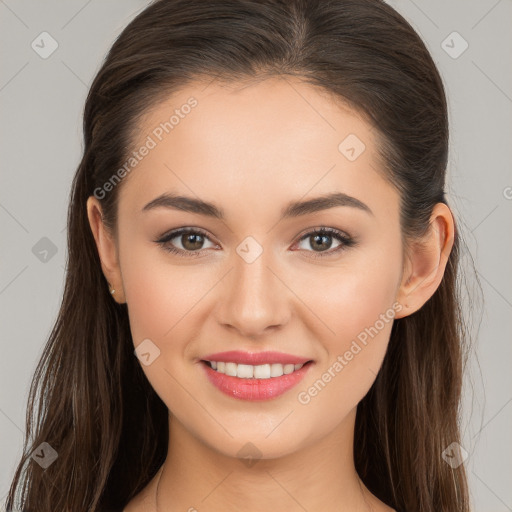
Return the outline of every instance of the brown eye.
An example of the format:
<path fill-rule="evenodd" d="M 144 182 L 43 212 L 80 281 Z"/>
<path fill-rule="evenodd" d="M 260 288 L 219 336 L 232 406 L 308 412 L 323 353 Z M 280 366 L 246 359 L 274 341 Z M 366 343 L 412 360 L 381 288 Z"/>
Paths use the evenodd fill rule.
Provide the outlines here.
<path fill-rule="evenodd" d="M 189 234 L 182 234 L 180 240 L 184 248 L 188 250 L 196 250 L 201 249 L 202 244 L 204 243 L 204 239 L 203 235 L 199 234 L 187 233 Z"/>
<path fill-rule="evenodd" d="M 321 257 L 333 255 L 351 246 L 355 245 L 355 240 L 341 232 L 333 228 L 319 228 L 303 236 L 300 241 L 307 241 L 307 245 L 313 250 L 307 252 L 314 252 L 313 257 Z M 331 250 L 333 238 L 339 241 L 339 244 L 332 250 Z"/>
<path fill-rule="evenodd" d="M 205 240 L 209 240 L 208 236 L 200 230 L 188 228 L 183 228 L 169 233 L 156 242 L 166 250 L 171 253 L 179 254 L 185 256 L 199 256 L 204 248 Z M 174 240 L 178 242 L 170 242 Z"/>
<path fill-rule="evenodd" d="M 331 247 L 332 243 L 332 236 L 324 234 L 314 234 L 308 238 L 310 244 L 312 248 L 319 249 L 322 251 L 327 250 Z"/>
<path fill-rule="evenodd" d="M 318 228 L 302 236 L 299 242 L 307 241 L 310 248 L 307 252 L 313 253 L 311 257 L 325 257 L 333 255 L 347 248 L 355 245 L 356 241 L 352 238 L 344 233 L 333 228 Z M 203 253 L 205 240 L 210 240 L 208 236 L 201 230 L 189 228 L 182 228 L 169 233 L 156 242 L 162 246 L 168 252 L 184 256 L 190 256 L 194 257 L 199 256 Z M 339 243 L 331 251 L 332 243 L 332 239 L 336 239 Z M 178 242 L 171 242 L 176 239 Z"/>

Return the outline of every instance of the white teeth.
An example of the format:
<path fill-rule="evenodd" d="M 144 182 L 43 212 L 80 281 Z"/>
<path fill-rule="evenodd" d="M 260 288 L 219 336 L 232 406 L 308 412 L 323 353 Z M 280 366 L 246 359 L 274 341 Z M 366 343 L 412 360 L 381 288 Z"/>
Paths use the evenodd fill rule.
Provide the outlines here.
<path fill-rule="evenodd" d="M 288 374 L 293 372 L 294 370 L 294 365 L 292 364 L 288 364 L 284 365 L 284 370 L 283 368 L 284 374 Z"/>
<path fill-rule="evenodd" d="M 270 367 L 270 377 L 278 377 L 283 375 L 283 365 L 281 364 L 271 364 Z"/>
<path fill-rule="evenodd" d="M 266 364 L 262 365 L 254 366 L 254 378 L 263 379 L 267 379 L 271 377 L 271 375 L 270 364 Z"/>
<path fill-rule="evenodd" d="M 225 374 L 231 376 L 237 376 L 237 365 L 236 363 L 228 362 L 226 363 L 225 364 Z"/>
<path fill-rule="evenodd" d="M 240 364 L 236 365 L 235 363 L 235 366 L 237 366 L 236 375 L 237 377 L 242 378 L 253 378 L 254 367 L 252 365 Z"/>
<path fill-rule="evenodd" d="M 235 376 L 239 378 L 250 378 L 265 379 L 283 376 L 281 375 L 289 374 L 302 368 L 303 364 L 287 364 L 283 365 L 278 363 L 258 365 L 254 366 L 245 364 L 238 364 L 230 362 L 220 362 L 212 361 L 210 362 L 212 369 L 230 376 Z"/>

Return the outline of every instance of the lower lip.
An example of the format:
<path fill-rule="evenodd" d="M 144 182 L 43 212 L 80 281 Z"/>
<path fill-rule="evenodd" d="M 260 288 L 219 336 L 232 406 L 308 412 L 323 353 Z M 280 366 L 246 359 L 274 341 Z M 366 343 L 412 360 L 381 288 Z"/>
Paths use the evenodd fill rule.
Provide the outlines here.
<path fill-rule="evenodd" d="M 229 376 L 214 370 L 206 363 L 201 360 L 201 364 L 204 368 L 209 381 L 223 393 L 233 398 L 250 401 L 259 401 L 268 400 L 279 397 L 299 383 L 303 379 L 312 363 L 308 362 L 299 369 L 289 374 L 285 374 L 279 377 L 273 377 L 266 379 L 247 379 Z"/>

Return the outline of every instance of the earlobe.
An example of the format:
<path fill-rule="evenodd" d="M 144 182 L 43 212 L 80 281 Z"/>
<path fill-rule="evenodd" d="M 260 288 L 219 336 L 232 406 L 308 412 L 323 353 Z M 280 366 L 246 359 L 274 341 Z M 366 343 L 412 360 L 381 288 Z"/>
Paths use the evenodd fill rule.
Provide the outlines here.
<path fill-rule="evenodd" d="M 412 241 L 407 251 L 406 264 L 398 294 L 396 299 L 404 306 L 401 312 L 397 314 L 395 318 L 401 318 L 409 315 L 420 309 L 433 295 L 441 283 L 449 256 L 454 242 L 454 222 L 452 214 L 448 206 L 443 203 L 437 203 L 431 215 L 429 229 L 421 240 Z"/>
<path fill-rule="evenodd" d="M 98 253 L 101 263 L 102 270 L 110 290 L 114 289 L 115 293 L 112 295 L 117 302 L 124 303 L 124 296 L 116 244 L 111 234 L 105 226 L 102 219 L 102 210 L 101 205 L 95 196 L 90 196 L 87 201 L 87 213 L 91 230 L 95 240 Z"/>

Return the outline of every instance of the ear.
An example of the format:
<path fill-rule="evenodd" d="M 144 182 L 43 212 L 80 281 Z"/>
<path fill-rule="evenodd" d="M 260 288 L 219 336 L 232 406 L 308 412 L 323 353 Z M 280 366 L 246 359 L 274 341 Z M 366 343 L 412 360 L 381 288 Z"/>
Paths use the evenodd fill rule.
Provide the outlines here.
<path fill-rule="evenodd" d="M 436 203 L 430 218 L 428 231 L 421 239 L 411 242 L 406 251 L 405 264 L 402 279 L 397 296 L 397 301 L 404 306 L 402 310 L 396 314 L 395 318 L 405 317 L 419 310 L 433 295 L 441 283 L 449 256 L 454 242 L 454 221 L 451 211 L 445 203 Z"/>
<path fill-rule="evenodd" d="M 105 226 L 103 222 L 101 205 L 96 197 L 90 196 L 87 201 L 87 212 L 90 225 L 97 247 L 103 273 L 107 281 L 116 292 L 111 296 L 119 303 L 124 303 L 125 301 L 116 243 L 111 233 Z"/>

